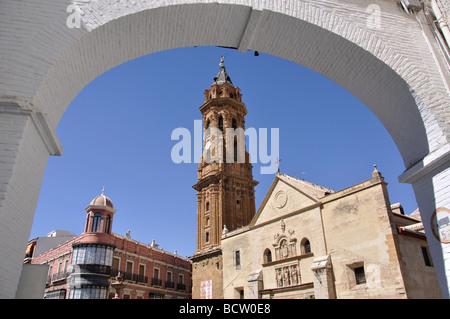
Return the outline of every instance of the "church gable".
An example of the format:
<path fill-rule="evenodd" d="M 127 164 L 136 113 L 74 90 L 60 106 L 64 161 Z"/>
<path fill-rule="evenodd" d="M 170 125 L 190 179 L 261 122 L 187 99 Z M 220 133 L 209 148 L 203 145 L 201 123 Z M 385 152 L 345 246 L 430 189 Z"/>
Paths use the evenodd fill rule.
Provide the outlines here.
<path fill-rule="evenodd" d="M 304 186 L 301 182 L 305 182 L 285 175 L 277 174 L 274 181 L 271 186 L 259 208 L 252 222 L 252 225 L 256 225 L 280 218 L 308 207 L 313 206 L 319 202 L 320 197 L 325 195 L 327 192 L 317 193 L 313 193 L 309 188 L 308 181 Z"/>

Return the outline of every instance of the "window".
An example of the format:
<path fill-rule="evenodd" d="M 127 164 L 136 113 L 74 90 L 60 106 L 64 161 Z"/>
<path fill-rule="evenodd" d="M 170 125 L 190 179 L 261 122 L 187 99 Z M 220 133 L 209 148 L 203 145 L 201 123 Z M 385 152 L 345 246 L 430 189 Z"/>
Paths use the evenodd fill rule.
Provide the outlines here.
<path fill-rule="evenodd" d="M 219 118 L 218 127 L 221 132 L 223 132 L 223 118 L 221 117 Z"/>
<path fill-rule="evenodd" d="M 127 261 L 126 266 L 126 272 L 130 274 L 133 272 L 133 263 L 131 261 Z"/>
<path fill-rule="evenodd" d="M 139 278 L 141 279 L 145 277 L 145 265 L 141 264 L 139 264 Z"/>
<path fill-rule="evenodd" d="M 106 217 L 105 224 L 105 228 L 104 232 L 107 234 L 111 233 L 110 232 L 111 218 L 109 215 Z"/>
<path fill-rule="evenodd" d="M 58 262 L 57 271 L 57 273 L 60 273 L 62 264 L 63 262 L 62 258 L 60 258 Z"/>
<path fill-rule="evenodd" d="M 66 290 L 64 289 L 59 289 L 61 290 L 56 290 L 47 292 L 44 297 L 46 299 L 65 299 L 66 294 Z"/>
<path fill-rule="evenodd" d="M 69 259 L 67 257 L 64 262 L 64 268 L 63 272 L 66 273 L 68 272 Z"/>
<path fill-rule="evenodd" d="M 93 221 L 92 230 L 92 232 L 98 232 L 100 229 L 101 214 L 99 213 L 95 213 Z"/>
<path fill-rule="evenodd" d="M 239 211 L 241 209 L 241 205 L 240 200 L 237 200 L 236 203 L 236 207 Z"/>
<path fill-rule="evenodd" d="M 235 135 L 234 142 L 233 150 L 234 154 L 234 162 L 237 162 L 238 160 L 238 151 L 237 138 Z"/>
<path fill-rule="evenodd" d="M 360 267 L 358 267 L 354 268 L 355 277 L 356 283 L 356 285 L 365 284 L 366 282 L 364 267 L 362 266 Z"/>
<path fill-rule="evenodd" d="M 236 119 L 232 119 L 232 128 L 235 129 L 237 128 L 237 123 Z"/>
<path fill-rule="evenodd" d="M 172 273 L 173 272 L 169 271 L 168 270 L 166 278 L 166 282 L 165 287 L 168 288 L 174 288 L 174 285 L 172 277 Z"/>
<path fill-rule="evenodd" d="M 68 299 L 106 299 L 106 295 L 107 287 L 93 286 L 83 286 L 85 287 L 77 288 L 79 287 L 74 287 L 69 290 L 69 294 Z"/>
<path fill-rule="evenodd" d="M 208 244 L 209 240 L 209 232 L 206 232 L 205 235 L 205 240 Z"/>
<path fill-rule="evenodd" d="M 210 208 L 210 206 L 209 202 L 206 202 L 206 211 L 208 212 Z"/>
<path fill-rule="evenodd" d="M 95 262 L 96 251 L 96 247 L 94 246 L 87 246 L 85 252 L 85 263 L 88 264 L 94 264 Z"/>
<path fill-rule="evenodd" d="M 234 265 L 235 265 L 237 269 L 239 269 L 241 265 L 241 261 L 240 250 L 235 250 L 234 253 Z"/>
<path fill-rule="evenodd" d="M 311 253 L 311 248 L 309 240 L 306 239 L 303 243 L 303 252 L 304 254 L 308 254 Z"/>
<path fill-rule="evenodd" d="M 432 265 L 431 261 L 427 247 L 423 247 L 422 245 L 421 249 L 424 260 L 426 266 L 432 267 Z"/>
<path fill-rule="evenodd" d="M 98 245 L 81 245 L 73 247 L 72 264 L 95 264 L 99 265 L 112 266 L 113 254 L 113 248 L 108 246 Z"/>
<path fill-rule="evenodd" d="M 154 268 L 153 273 L 153 277 L 151 281 L 151 284 L 154 286 L 162 286 L 162 280 L 160 278 L 160 269 L 158 268 Z"/>
<path fill-rule="evenodd" d="M 49 265 L 47 277 L 47 282 L 50 282 L 51 280 L 52 271 L 53 265 Z"/>
<path fill-rule="evenodd" d="M 120 259 L 115 257 L 113 258 L 112 269 L 112 274 L 113 276 L 117 276 L 119 272 L 119 269 Z"/>
<path fill-rule="evenodd" d="M 235 296 L 239 298 L 240 299 L 244 299 L 244 291 L 243 287 L 240 287 L 235 289 L 236 291 Z"/>
<path fill-rule="evenodd" d="M 264 261 L 265 263 L 269 263 L 272 262 L 272 254 L 270 250 L 271 249 L 266 249 L 264 253 Z"/>

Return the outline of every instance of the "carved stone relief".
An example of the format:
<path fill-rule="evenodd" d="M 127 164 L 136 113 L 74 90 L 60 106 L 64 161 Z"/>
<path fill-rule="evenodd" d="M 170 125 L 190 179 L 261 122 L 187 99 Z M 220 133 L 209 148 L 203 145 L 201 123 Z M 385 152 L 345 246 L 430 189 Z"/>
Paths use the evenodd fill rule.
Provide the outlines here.
<path fill-rule="evenodd" d="M 286 204 L 288 199 L 287 193 L 283 190 L 279 190 L 275 195 L 273 199 L 273 202 L 276 208 L 277 207 L 279 209 L 283 208 Z"/>
<path fill-rule="evenodd" d="M 283 234 L 278 233 L 274 235 L 275 242 L 273 243 L 275 254 L 275 260 L 280 260 L 285 259 L 291 257 L 297 256 L 296 246 L 297 240 L 293 235 L 296 233 L 293 229 L 288 230 L 288 234 L 284 234 L 286 230 L 286 225 L 284 221 L 285 220 L 281 220 L 281 230 Z"/>
<path fill-rule="evenodd" d="M 274 268 L 277 286 L 278 287 L 285 287 L 297 285 L 301 283 L 301 279 L 298 262 L 288 258 L 297 256 L 297 238 L 293 237 L 296 232 L 292 229 L 288 229 L 284 220 L 280 220 L 280 225 L 281 233 L 274 234 L 274 243 L 273 243 L 276 261 L 281 261 L 286 260 L 286 263 L 280 264 Z"/>
<path fill-rule="evenodd" d="M 287 239 L 283 239 L 281 240 L 280 240 L 279 244 L 274 247 L 275 253 L 275 259 L 278 260 L 286 259 L 287 258 L 297 256 L 296 247 L 296 239 L 288 241 Z"/>
<path fill-rule="evenodd" d="M 300 274 L 298 269 L 298 265 L 294 264 L 296 265 L 289 265 L 276 268 L 275 271 L 276 277 L 277 287 L 286 287 L 300 284 L 301 283 L 301 279 Z"/>

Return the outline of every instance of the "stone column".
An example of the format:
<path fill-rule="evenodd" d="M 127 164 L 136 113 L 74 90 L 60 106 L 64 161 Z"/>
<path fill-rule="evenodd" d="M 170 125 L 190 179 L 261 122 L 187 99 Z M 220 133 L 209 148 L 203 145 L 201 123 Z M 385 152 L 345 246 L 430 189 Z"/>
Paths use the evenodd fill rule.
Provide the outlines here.
<path fill-rule="evenodd" d="M 260 270 L 261 271 L 254 272 L 250 274 L 247 280 L 248 284 L 248 294 L 247 299 L 261 299 L 260 292 L 263 288 L 263 280 L 262 271 Z"/>
<path fill-rule="evenodd" d="M 445 216 L 436 226 L 436 220 L 433 222 L 432 220 L 437 210 L 441 211 L 450 219 L 450 145 L 448 144 L 436 151 L 430 154 L 403 173 L 399 178 L 400 182 L 410 183 L 413 187 L 425 230 L 430 252 L 440 285 L 443 298 L 449 299 L 450 294 L 450 224 L 445 225 Z"/>
<path fill-rule="evenodd" d="M 44 115 L 36 110 L 31 106 L 12 98 L 0 100 L 0 237 L 0 298 L 14 298 L 17 290 L 23 263 L 24 254 L 29 237 L 43 177 L 49 154 L 57 155 L 61 154 L 61 148 L 54 132 L 49 126 Z"/>
<path fill-rule="evenodd" d="M 319 257 L 314 259 L 311 268 L 314 274 L 314 289 L 315 299 L 336 299 L 334 283 L 332 276 L 332 270 L 330 256 L 326 254 L 326 256 Z"/>

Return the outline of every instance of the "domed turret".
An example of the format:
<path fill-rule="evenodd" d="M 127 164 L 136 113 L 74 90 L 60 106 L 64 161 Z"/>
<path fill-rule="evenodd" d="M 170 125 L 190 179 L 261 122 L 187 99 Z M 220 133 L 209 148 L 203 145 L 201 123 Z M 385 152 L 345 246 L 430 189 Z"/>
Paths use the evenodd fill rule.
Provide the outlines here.
<path fill-rule="evenodd" d="M 111 199 L 105 196 L 103 187 L 102 193 L 94 198 L 90 203 L 85 209 L 87 216 L 85 228 L 85 232 L 104 233 L 109 234 L 111 231 L 112 221 L 113 215 L 116 211 L 113 206 Z"/>

